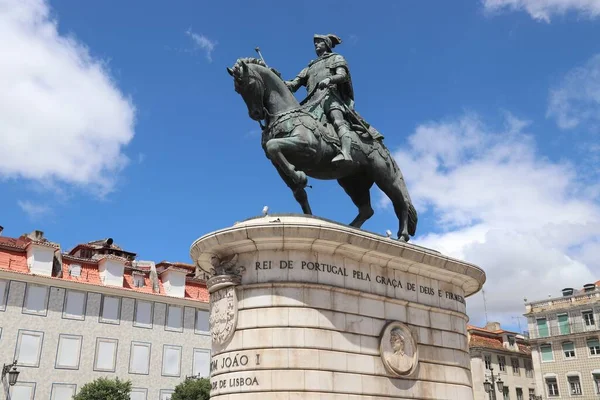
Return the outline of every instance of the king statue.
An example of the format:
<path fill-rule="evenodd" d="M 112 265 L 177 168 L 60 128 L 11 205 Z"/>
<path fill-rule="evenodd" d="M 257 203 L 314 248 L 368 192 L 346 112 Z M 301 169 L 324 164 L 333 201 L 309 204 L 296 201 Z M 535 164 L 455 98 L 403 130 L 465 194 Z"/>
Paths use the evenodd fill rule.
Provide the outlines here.
<path fill-rule="evenodd" d="M 306 86 L 307 98 L 300 104 L 307 104 L 317 98 L 316 105 L 321 108 L 323 119 L 333 125 L 341 143 L 341 151 L 332 159 L 332 163 L 337 164 L 352 162 L 351 152 L 352 138 L 352 130 L 368 135 L 373 139 L 379 139 L 383 137 L 354 111 L 354 95 L 351 77 L 347 62 L 343 56 L 332 51 L 334 47 L 343 41 L 337 36 L 332 34 L 322 35 L 316 34 L 313 39 L 316 53 L 318 58 L 310 62 L 293 80 L 285 81 L 286 85 L 292 92 L 296 92 L 301 86 Z"/>

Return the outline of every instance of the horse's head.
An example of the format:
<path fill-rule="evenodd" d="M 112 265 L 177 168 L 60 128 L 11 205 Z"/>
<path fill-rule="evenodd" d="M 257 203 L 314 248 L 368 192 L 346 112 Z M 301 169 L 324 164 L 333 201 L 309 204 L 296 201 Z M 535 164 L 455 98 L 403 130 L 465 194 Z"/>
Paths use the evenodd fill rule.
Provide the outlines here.
<path fill-rule="evenodd" d="M 261 120 L 265 119 L 265 109 L 264 102 L 265 86 L 261 76 L 254 70 L 254 64 L 249 65 L 243 60 L 238 60 L 233 68 L 227 68 L 228 73 L 234 78 L 234 83 L 235 91 L 241 95 L 247 106 L 250 118 L 254 120 Z"/>

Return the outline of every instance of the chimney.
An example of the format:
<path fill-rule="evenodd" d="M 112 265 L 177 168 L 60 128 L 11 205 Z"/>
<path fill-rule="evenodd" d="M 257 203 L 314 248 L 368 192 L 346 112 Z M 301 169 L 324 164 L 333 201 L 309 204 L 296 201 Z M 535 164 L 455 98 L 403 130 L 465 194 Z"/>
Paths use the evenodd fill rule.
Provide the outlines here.
<path fill-rule="evenodd" d="M 4 228 L 4 227 L 0 225 L 0 237 L 2 233 L 2 232 Z"/>
<path fill-rule="evenodd" d="M 498 322 L 489 322 L 485 324 L 485 329 L 489 331 L 495 331 L 500 330 L 500 323 Z"/>
<path fill-rule="evenodd" d="M 34 231 L 27 235 L 30 239 L 37 241 L 41 241 L 44 237 L 44 232 L 39 230 L 34 230 Z"/>

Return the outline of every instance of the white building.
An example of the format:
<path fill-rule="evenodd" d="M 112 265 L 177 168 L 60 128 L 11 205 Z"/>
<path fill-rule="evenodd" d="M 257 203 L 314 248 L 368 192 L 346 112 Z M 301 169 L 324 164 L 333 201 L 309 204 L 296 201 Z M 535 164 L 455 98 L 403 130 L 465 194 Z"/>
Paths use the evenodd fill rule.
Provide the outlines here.
<path fill-rule="evenodd" d="M 527 316 L 537 386 L 544 389 L 545 399 L 578 399 L 583 400 L 600 399 L 600 281 L 584 285 L 582 289 L 564 288 L 562 296 L 526 303 L 526 318 Z"/>
<path fill-rule="evenodd" d="M 135 254 L 121 249 L 109 239 L 76 246 L 69 253 L 62 253 L 59 246 L 43 238 L 43 233 L 38 231 L 18 238 L 0 237 L 0 364 L 10 364 L 15 359 L 20 373 L 17 383 L 11 387 L 5 376 L 1 398 L 5 398 L 9 391 L 11 400 L 68 400 L 85 384 L 99 377 L 109 377 L 132 381 L 133 387 L 131 398 L 135 400 L 168 399 L 175 386 L 191 375 L 209 376 L 210 344 L 208 321 L 208 294 L 204 281 L 194 278 L 194 267 L 190 264 L 162 262 L 157 264 L 135 260 Z"/>
<path fill-rule="evenodd" d="M 493 399 L 492 394 L 485 391 L 484 384 L 486 380 L 490 383 L 492 372 L 496 381 L 499 377 L 503 383 L 502 393 L 499 390 L 495 381 L 492 388 L 496 394 L 496 399 L 511 400 L 528 400 L 537 395 L 530 347 L 528 342 L 522 335 L 501 329 L 500 323 L 490 322 L 483 328 L 472 326 L 467 327 L 469 342 L 469 349 L 471 360 L 471 371 L 473 384 L 474 400 L 484 400 Z"/>

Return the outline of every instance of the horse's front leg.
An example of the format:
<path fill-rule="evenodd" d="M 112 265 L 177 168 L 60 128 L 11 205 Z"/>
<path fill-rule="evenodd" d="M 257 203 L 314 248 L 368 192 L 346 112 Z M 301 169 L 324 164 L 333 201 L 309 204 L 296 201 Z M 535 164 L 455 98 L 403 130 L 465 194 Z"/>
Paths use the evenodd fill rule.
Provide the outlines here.
<path fill-rule="evenodd" d="M 279 174 L 288 187 L 292 190 L 294 197 L 301 207 L 304 214 L 312 215 L 312 211 L 309 203 L 307 193 L 303 186 L 299 186 L 292 181 L 288 176 L 284 174 L 274 161 L 273 164 Z"/>
<path fill-rule="evenodd" d="M 271 139 L 266 143 L 265 148 L 267 154 L 271 161 L 276 164 L 279 170 L 290 179 L 293 185 L 300 188 L 304 188 L 307 184 L 307 177 L 305 173 L 301 171 L 297 171 L 294 165 L 289 162 L 283 153 L 306 152 L 308 149 L 307 143 L 299 137 L 287 137 L 285 138 L 279 138 Z"/>

